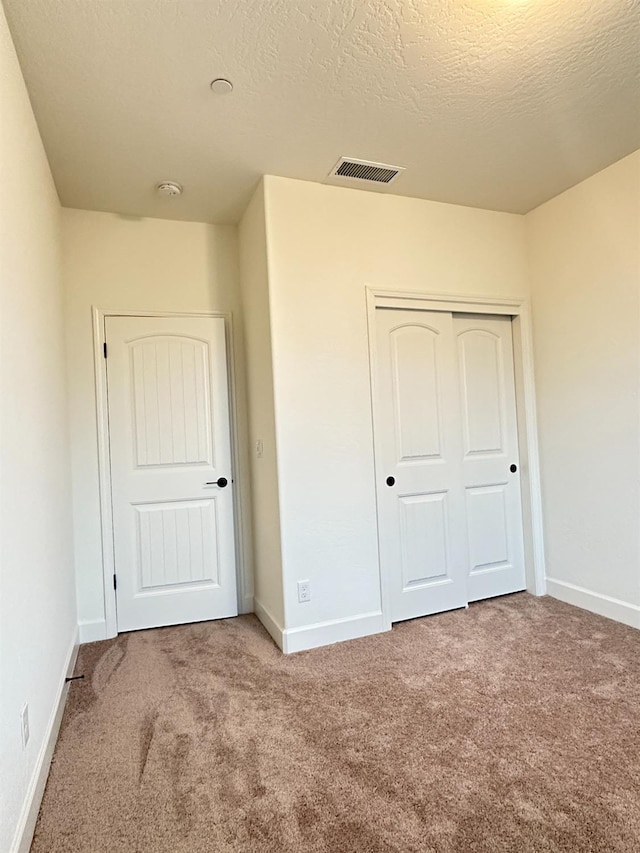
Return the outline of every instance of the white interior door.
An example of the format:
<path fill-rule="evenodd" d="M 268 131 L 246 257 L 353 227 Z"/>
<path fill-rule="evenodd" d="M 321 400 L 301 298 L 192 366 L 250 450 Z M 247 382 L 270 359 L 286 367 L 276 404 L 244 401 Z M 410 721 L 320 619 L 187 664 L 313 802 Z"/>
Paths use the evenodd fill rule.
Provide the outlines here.
<path fill-rule="evenodd" d="M 453 325 L 457 343 L 461 401 L 463 445 L 463 476 L 465 493 L 468 551 L 468 591 L 469 602 L 521 590 L 526 588 L 522 519 L 512 332 L 511 317 L 476 315 L 454 315 Z"/>
<path fill-rule="evenodd" d="M 388 580 L 392 622 L 464 606 L 467 602 L 465 520 L 461 437 L 457 425 L 460 419 L 460 398 L 458 392 L 452 315 L 447 313 L 381 309 L 376 311 L 377 330 L 376 411 L 377 466 L 380 532 L 379 536 L 382 570 Z"/>
<path fill-rule="evenodd" d="M 197 318 L 107 317 L 106 322 L 108 394 L 118 631 L 123 631 L 234 616 L 237 609 L 229 405 L 224 320 L 220 318 Z"/>
<path fill-rule="evenodd" d="M 465 606 L 469 602 L 526 588 L 524 557 L 511 318 L 396 309 L 376 309 L 376 461 L 381 569 L 388 584 L 392 622 Z"/>

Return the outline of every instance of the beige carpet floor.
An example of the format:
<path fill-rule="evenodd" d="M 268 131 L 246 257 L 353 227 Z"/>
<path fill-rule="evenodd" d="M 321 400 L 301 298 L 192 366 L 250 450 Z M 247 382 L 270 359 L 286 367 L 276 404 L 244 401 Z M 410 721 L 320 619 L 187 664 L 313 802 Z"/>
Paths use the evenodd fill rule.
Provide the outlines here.
<path fill-rule="evenodd" d="M 287 657 L 281 655 L 254 616 L 128 634 L 82 647 L 77 668 L 87 678 L 73 683 L 31 853 L 200 853 L 204 851 L 268 853 L 423 853 L 515 853 L 640 851 L 640 632 L 554 601 L 521 594 L 474 605 L 469 609 L 399 624 L 389 633 Z"/>

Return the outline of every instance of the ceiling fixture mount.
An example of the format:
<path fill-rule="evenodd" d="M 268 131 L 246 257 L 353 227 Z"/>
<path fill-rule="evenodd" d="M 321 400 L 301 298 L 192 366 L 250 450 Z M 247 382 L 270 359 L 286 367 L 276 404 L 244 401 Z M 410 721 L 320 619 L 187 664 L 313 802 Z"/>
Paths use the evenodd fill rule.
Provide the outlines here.
<path fill-rule="evenodd" d="M 156 190 L 159 195 L 166 197 L 176 197 L 181 195 L 183 190 L 181 185 L 172 181 L 162 181 L 156 186 Z"/>
<path fill-rule="evenodd" d="M 216 94 L 226 94 L 230 93 L 233 89 L 233 84 L 228 79 L 224 78 L 215 78 L 211 83 L 211 90 Z"/>
<path fill-rule="evenodd" d="M 405 168 L 397 166 L 353 158 L 342 157 L 334 166 L 328 176 L 328 180 L 335 182 L 350 182 L 389 185 L 398 178 Z"/>

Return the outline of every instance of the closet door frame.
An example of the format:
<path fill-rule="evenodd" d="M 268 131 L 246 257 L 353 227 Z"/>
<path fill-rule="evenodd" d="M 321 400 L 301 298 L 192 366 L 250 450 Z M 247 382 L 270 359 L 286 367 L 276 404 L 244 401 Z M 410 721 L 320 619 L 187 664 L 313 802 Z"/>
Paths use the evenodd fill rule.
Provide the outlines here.
<path fill-rule="evenodd" d="M 376 409 L 376 368 L 377 362 L 375 313 L 378 308 L 510 316 L 512 323 L 516 395 L 516 405 L 520 462 L 526 584 L 527 591 L 537 596 L 546 595 L 546 589 L 542 505 L 531 321 L 528 300 L 523 297 L 512 298 L 422 293 L 423 292 L 386 290 L 367 286 L 366 291 L 373 436 L 374 440 L 374 462 L 376 485 L 384 474 L 379 469 L 379 461 L 382 457 L 379 434 L 375 425 L 382 421 Z M 379 569 L 382 611 L 385 628 L 391 628 L 390 581 L 379 560 Z M 379 540 L 381 507 L 377 506 Z M 376 501 L 380 491 L 376 487 Z"/>

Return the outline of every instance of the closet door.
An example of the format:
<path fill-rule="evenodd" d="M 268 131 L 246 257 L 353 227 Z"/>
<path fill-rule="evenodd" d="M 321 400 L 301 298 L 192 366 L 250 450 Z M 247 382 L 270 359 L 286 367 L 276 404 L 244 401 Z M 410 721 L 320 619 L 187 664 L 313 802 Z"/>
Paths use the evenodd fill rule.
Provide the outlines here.
<path fill-rule="evenodd" d="M 378 494 L 381 568 L 389 582 L 392 622 L 465 606 L 467 602 L 466 575 L 467 553 L 460 422 L 460 397 L 457 380 L 457 362 L 452 313 L 378 309 L 376 313 L 377 336 L 376 395 L 377 490 Z"/>
<path fill-rule="evenodd" d="M 462 474 L 465 492 L 468 588 L 469 602 L 526 589 L 525 575 L 513 351 L 511 318 L 502 316 L 468 315 L 454 315 L 453 322 L 457 350 L 460 396 L 462 447 Z"/>

